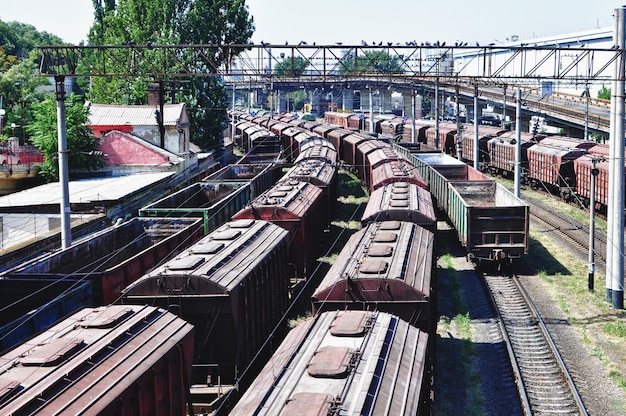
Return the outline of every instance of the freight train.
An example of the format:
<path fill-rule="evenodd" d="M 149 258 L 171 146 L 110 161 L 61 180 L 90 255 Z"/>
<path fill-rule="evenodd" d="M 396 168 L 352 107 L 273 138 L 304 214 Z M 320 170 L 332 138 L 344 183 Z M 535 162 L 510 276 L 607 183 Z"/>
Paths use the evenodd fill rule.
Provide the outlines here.
<path fill-rule="evenodd" d="M 521 154 L 520 165 L 521 183 L 559 196 L 567 201 L 575 201 L 579 206 L 588 207 L 591 202 L 591 181 L 596 177 L 596 193 L 595 197 L 596 209 L 601 213 L 606 213 L 608 199 L 609 145 L 570 137 L 539 133 L 521 132 Z M 461 156 L 462 161 L 474 164 L 474 128 L 473 124 L 461 123 L 460 128 L 462 133 L 460 143 L 457 136 L 459 127 L 455 122 L 440 121 L 437 133 L 434 120 L 411 120 L 398 117 L 392 120 L 380 117 L 374 117 L 372 130 L 377 133 L 395 137 L 399 143 L 412 143 L 412 132 L 414 123 L 416 142 L 424 148 L 439 149 L 445 153 L 455 157 Z M 510 178 L 514 175 L 516 143 L 516 132 L 489 125 L 479 125 L 478 142 L 478 166 L 481 171 Z M 369 117 L 361 114 L 326 112 L 324 121 L 350 128 L 370 129 Z"/>
<path fill-rule="evenodd" d="M 355 337 L 346 342 L 371 347 L 363 356 L 342 349 L 350 385 L 363 368 L 373 368 L 372 378 L 359 380 L 370 392 L 364 404 L 358 392 L 346 393 L 346 402 L 315 396 L 323 406 L 347 406 L 353 399 L 370 409 L 384 409 L 383 400 L 387 400 L 386 414 L 399 407 L 418 414 L 428 413 L 436 313 L 436 280 L 433 272 L 436 222 L 435 206 L 430 196 L 458 227 L 468 253 L 477 258 L 503 260 L 521 256 L 527 249 L 527 211 L 526 206 L 489 180 L 469 168 L 452 175 L 445 165 L 431 166 L 384 135 L 373 135 L 329 124 L 289 118 L 255 117 L 241 113 L 232 140 L 248 153 L 241 166 L 249 162 L 279 166 L 271 171 L 276 178 L 267 190 L 260 190 L 224 224 L 216 225 L 217 211 L 204 218 L 206 236 L 198 238 L 201 221 L 189 219 L 194 232 L 183 238 L 156 264 L 142 265 L 141 250 L 132 258 L 133 277 L 121 286 L 107 285 L 107 280 L 92 280 L 101 287 L 98 302 L 106 303 L 104 293 L 130 308 L 146 304 L 158 306 L 193 323 L 195 334 L 193 360 L 197 370 L 185 380 L 196 381 L 198 368 L 216 370 L 210 378 L 203 374 L 205 391 L 231 381 L 243 389 L 241 378 L 249 365 L 263 365 L 263 347 L 284 318 L 294 286 L 310 280 L 335 200 L 338 166 L 349 167 L 359 175 L 372 196 L 362 219 L 364 229 L 353 236 L 315 291 L 310 307 L 317 312 L 313 321 L 289 337 L 275 353 L 272 363 L 280 363 L 282 354 L 296 354 L 294 345 L 321 339 Z M 519 221 L 500 221 L 514 209 L 521 217 Z M 328 333 L 324 321 L 340 329 L 339 334 Z M 493 192 L 485 198 L 472 192 L 473 188 Z M 397 347 L 405 348 L 408 355 L 389 355 Z M 163 379 L 152 382 L 156 389 L 167 386 Z M 86 268 L 94 257 L 84 257 L 81 267 Z M 164 222 L 175 221 L 172 210 Z M 360 356 L 359 372 L 352 363 Z M 233 197 L 233 204 L 241 204 L 242 199 Z M 289 383 L 300 383 L 294 374 Z M 276 160 L 287 160 L 293 164 L 284 165 Z M 189 215 L 189 207 L 185 207 L 182 217 Z M 157 407 L 156 415 L 168 412 Z M 78 271 L 63 271 L 69 277 Z M 487 213 L 491 221 L 481 222 Z M 309 348 L 306 354 L 318 355 Z M 202 185 L 197 192 L 208 190 Z"/>

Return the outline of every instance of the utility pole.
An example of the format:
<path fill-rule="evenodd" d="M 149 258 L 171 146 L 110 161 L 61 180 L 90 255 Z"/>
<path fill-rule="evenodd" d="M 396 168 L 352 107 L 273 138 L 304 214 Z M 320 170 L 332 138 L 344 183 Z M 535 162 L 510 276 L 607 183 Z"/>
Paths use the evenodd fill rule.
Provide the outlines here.
<path fill-rule="evenodd" d="M 479 140 L 478 117 L 478 86 L 475 82 L 474 89 L 474 169 L 479 170 Z"/>
<path fill-rule="evenodd" d="M 462 130 L 460 118 L 459 90 L 459 84 L 457 83 L 455 87 L 456 114 L 457 134 L 456 149 L 457 147 L 457 159 L 462 160 L 463 156 L 462 151 Z"/>
<path fill-rule="evenodd" d="M 514 177 L 514 192 L 515 196 L 519 198 L 521 194 L 521 171 L 520 167 L 521 163 L 521 142 L 522 120 L 522 95 L 521 88 L 518 88 L 517 92 L 516 115 L 516 141 L 515 154 Z"/>
<path fill-rule="evenodd" d="M 63 249 L 69 248 L 72 242 L 71 231 L 70 211 L 69 188 L 69 173 L 67 155 L 66 124 L 65 109 L 65 76 L 55 76 L 55 89 L 57 105 L 57 120 L 59 179 L 61 188 L 62 198 L 60 207 L 61 225 L 61 245 Z"/>

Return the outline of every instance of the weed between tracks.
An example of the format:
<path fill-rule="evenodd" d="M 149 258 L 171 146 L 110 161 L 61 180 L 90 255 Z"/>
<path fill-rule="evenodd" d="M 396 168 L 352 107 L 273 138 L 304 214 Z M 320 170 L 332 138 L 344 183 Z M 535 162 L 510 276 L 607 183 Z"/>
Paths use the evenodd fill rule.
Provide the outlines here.
<path fill-rule="evenodd" d="M 477 353 L 472 340 L 471 319 L 468 309 L 463 300 L 462 292 L 458 274 L 454 264 L 452 255 L 447 253 L 442 255 L 439 261 L 440 266 L 438 280 L 441 292 L 445 290 L 441 286 L 447 286 L 445 292 L 451 299 L 443 308 L 447 313 L 442 314 L 439 319 L 437 331 L 442 343 L 449 344 L 444 348 L 439 348 L 436 367 L 439 367 L 435 381 L 435 400 L 433 406 L 433 415 L 467 414 L 478 415 L 483 413 L 483 403 L 481 391 L 480 379 L 476 370 L 471 364 L 476 361 Z"/>

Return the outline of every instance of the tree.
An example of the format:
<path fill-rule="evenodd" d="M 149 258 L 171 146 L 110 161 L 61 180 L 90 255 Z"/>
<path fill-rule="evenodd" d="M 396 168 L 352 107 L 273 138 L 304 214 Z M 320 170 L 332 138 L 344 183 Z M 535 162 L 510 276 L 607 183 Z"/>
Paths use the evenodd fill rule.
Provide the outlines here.
<path fill-rule="evenodd" d="M 297 77 L 303 75 L 305 71 L 308 66 L 308 61 L 302 57 L 298 56 L 293 58 L 289 57 L 284 59 L 276 64 L 275 69 L 275 74 L 281 76 L 288 76 Z"/>
<path fill-rule="evenodd" d="M 230 63 L 234 56 L 226 52 L 242 52 L 218 46 L 224 44 L 248 44 L 254 30 L 254 24 L 244 0 L 155 0 L 150 2 L 143 0 L 93 0 L 95 17 L 89 36 L 89 45 L 204 44 L 217 45 L 204 51 L 207 62 L 192 61 L 190 55 L 187 65 L 194 65 L 197 72 L 206 72 L 207 79 L 194 78 L 186 90 L 175 92 L 176 97 L 184 99 L 187 104 L 193 130 L 191 140 L 205 149 L 217 148 L 222 138 L 223 127 L 226 121 L 226 99 L 221 81 L 215 74 L 215 70 L 209 61 L 222 65 Z M 95 102 L 121 104 L 147 104 L 147 84 L 156 80 L 99 77 L 92 80 L 92 86 L 88 93 L 89 99 Z M 168 70 L 177 71 L 175 62 L 165 62 L 163 66 L 169 66 Z M 149 59 L 151 51 L 146 50 L 144 59 Z M 185 56 L 179 56 L 178 62 L 185 61 Z"/>
<path fill-rule="evenodd" d="M 400 59 L 396 56 L 390 56 L 389 53 L 383 50 L 365 50 L 362 55 L 354 55 L 354 53 L 349 53 L 344 56 L 340 63 L 340 73 L 343 75 L 357 75 L 372 74 L 379 75 L 400 74 L 404 72 Z"/>
<path fill-rule="evenodd" d="M 598 91 L 597 96 L 598 98 L 603 99 L 610 100 L 611 98 L 611 90 L 612 89 L 608 88 L 603 84 L 601 89 Z"/>
<path fill-rule="evenodd" d="M 97 152 L 99 143 L 87 125 L 89 112 L 84 105 L 82 97 L 71 94 L 66 97 L 65 103 L 66 121 L 66 135 L 68 155 L 68 166 L 70 170 L 85 169 L 92 170 L 102 166 L 102 155 Z M 44 100 L 33 105 L 33 111 L 35 115 L 33 123 L 27 127 L 32 143 L 40 149 L 44 156 L 44 160 L 40 173 L 50 182 L 58 180 L 58 148 L 56 100 L 49 96 Z"/>

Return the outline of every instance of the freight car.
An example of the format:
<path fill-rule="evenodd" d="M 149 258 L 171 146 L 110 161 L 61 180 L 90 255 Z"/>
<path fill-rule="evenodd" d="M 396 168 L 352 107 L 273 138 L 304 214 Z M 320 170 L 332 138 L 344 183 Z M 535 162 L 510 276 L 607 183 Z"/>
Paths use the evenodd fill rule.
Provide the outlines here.
<path fill-rule="evenodd" d="M 593 146 L 594 142 L 585 142 L 577 141 L 565 138 L 548 137 L 527 149 L 527 153 L 529 168 L 529 177 L 531 186 L 536 189 L 540 187 L 546 187 L 548 190 L 556 192 L 563 198 L 570 201 L 574 196 L 576 181 L 574 167 L 574 160 L 586 154 L 588 148 Z"/>
<path fill-rule="evenodd" d="M 232 219 L 256 219 L 270 221 L 282 227 L 289 232 L 290 248 L 290 265 L 293 277 L 298 278 L 306 277 L 315 269 L 323 235 L 323 231 L 326 227 L 324 221 L 328 214 L 328 209 L 323 204 L 322 190 L 311 183 L 290 179 L 280 181 L 267 191 L 255 199 L 247 206 L 234 215 Z"/>
<path fill-rule="evenodd" d="M 529 206 L 510 192 L 502 185 L 469 166 L 462 164 L 445 163 L 446 157 L 435 157 L 431 153 L 414 157 L 414 163 L 421 170 L 427 169 L 430 173 L 428 177 L 428 185 L 439 206 L 443 208 L 457 232 L 460 242 L 465 248 L 470 259 L 495 261 L 499 266 L 508 265 L 513 258 L 518 258 L 527 253 L 529 224 Z M 437 162 L 442 163 L 439 168 Z"/>
<path fill-rule="evenodd" d="M 370 223 L 385 221 L 406 221 L 415 223 L 433 232 L 436 231 L 437 219 L 432 200 L 431 194 L 425 189 L 414 184 L 406 182 L 396 182 L 384 186 L 377 189 L 372 192 L 367 203 L 361 219 L 362 226 L 365 226 Z"/>
<path fill-rule="evenodd" d="M 92 287 L 91 282 L 66 279 L 61 280 L 43 279 L 0 279 L 0 289 L 3 305 L 0 316 L 0 353 L 5 351 L 33 336 L 81 308 L 93 305 Z"/>
<path fill-rule="evenodd" d="M 515 154 L 517 146 L 517 133 L 512 131 L 490 139 L 487 144 L 489 154 L 488 169 L 492 174 L 498 174 L 504 177 L 513 177 L 515 168 Z M 528 162 L 527 149 L 537 143 L 547 136 L 543 135 L 538 135 L 530 133 L 520 133 L 521 140 L 520 145 L 521 152 L 520 157 L 520 170 L 523 176 L 522 182 L 527 182 L 528 178 Z"/>
<path fill-rule="evenodd" d="M 124 306 L 114 305 L 95 309 L 87 308 L 76 313 L 37 336 L 2 355 L 1 359 L 3 370 L 0 376 L 0 383 L 3 387 L 0 405 L 0 413 L 5 415 L 56 414 L 138 415 L 186 415 L 193 348 L 193 326 L 172 314 L 151 306 Z"/>
<path fill-rule="evenodd" d="M 380 312 L 350 311 L 333 311 L 317 315 L 301 324 L 290 332 L 253 384 L 231 412 L 230 416 L 257 415 L 314 415 L 343 414 L 424 416 L 430 414 L 430 394 L 431 360 L 428 334 L 408 324 L 397 316 Z"/>
<path fill-rule="evenodd" d="M 288 233 L 280 227 L 265 221 L 253 220 L 238 220 L 227 223 L 168 262 L 143 276 L 124 290 L 121 299 L 122 304 L 152 304 L 171 310 L 196 327 L 194 363 L 204 366 L 213 366 L 217 373 L 211 374 L 214 380 L 232 384 L 241 370 L 245 368 L 256 354 L 268 335 L 279 321 L 288 304 Z M 206 383 L 206 374 L 202 378 Z"/>
<path fill-rule="evenodd" d="M 313 312 L 348 309 L 355 310 L 377 310 L 392 313 L 427 332 L 432 333 L 435 309 L 433 272 L 434 262 L 434 233 L 413 223 L 396 221 L 384 221 L 370 224 L 358 232 L 352 235 L 325 276 L 312 295 Z"/>
<path fill-rule="evenodd" d="M 198 218 L 134 218 L 125 223 L 104 230 L 79 241 L 66 249 L 51 253 L 21 264 L 3 273 L 2 277 L 9 279 L 13 278 L 46 279 L 65 279 L 86 280 L 92 283 L 94 305 L 105 305 L 115 302 L 124 288 L 154 267 L 202 238 L 202 220 Z"/>
<path fill-rule="evenodd" d="M 205 235 L 226 222 L 237 212 L 243 208 L 254 198 L 269 188 L 274 182 L 272 166 L 264 165 L 229 165 L 207 178 L 144 207 L 139 210 L 139 217 L 181 218 L 186 217 L 202 218 Z"/>

